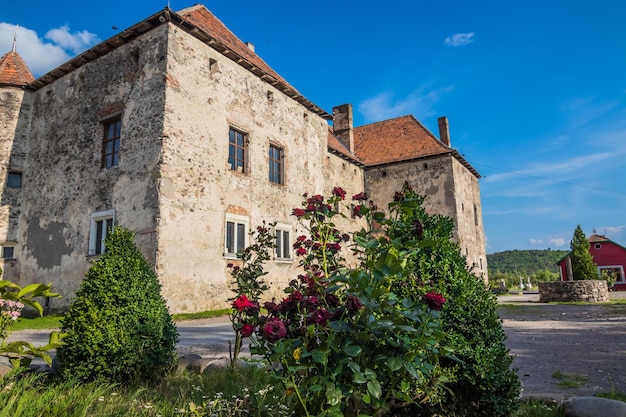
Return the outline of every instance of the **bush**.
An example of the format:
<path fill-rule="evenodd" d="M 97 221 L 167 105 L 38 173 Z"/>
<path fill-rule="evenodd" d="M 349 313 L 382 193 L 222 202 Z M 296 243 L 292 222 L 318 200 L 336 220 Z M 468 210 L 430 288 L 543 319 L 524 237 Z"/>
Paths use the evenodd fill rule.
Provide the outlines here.
<path fill-rule="evenodd" d="M 413 256 L 410 261 L 415 269 L 413 280 L 399 282 L 392 287 L 399 295 L 433 291 L 441 293 L 447 300 L 442 310 L 443 330 L 449 337 L 442 343 L 452 349 L 458 361 L 443 359 L 441 364 L 454 372 L 453 382 L 447 385 L 449 389 L 447 396 L 438 403 L 430 402 L 425 409 L 415 411 L 414 416 L 425 411 L 424 415 L 437 414 L 451 416 L 509 416 L 515 410 L 520 391 L 520 381 L 511 366 L 513 359 L 504 343 L 505 335 L 499 318 L 495 299 L 480 277 L 475 276 L 468 267 L 457 243 L 452 240 L 453 220 L 437 215 L 428 215 L 422 206 L 424 197 L 417 195 L 406 183 L 403 190 L 396 194 L 395 200 L 402 205 L 402 214 L 388 234 L 391 239 L 410 240 L 415 233 L 422 234 L 422 238 L 432 244 L 422 246 Z"/>
<path fill-rule="evenodd" d="M 175 345 L 178 340 L 178 334 L 160 292 L 161 287 L 157 276 L 134 243 L 134 234 L 127 229 L 116 227 L 105 241 L 106 252 L 89 269 L 62 323 L 63 332 L 69 333 L 64 340 L 66 344 L 58 352 L 58 364 L 64 376 L 87 380 L 102 378 L 119 382 L 157 377 L 162 375 L 174 366 L 176 361 Z"/>

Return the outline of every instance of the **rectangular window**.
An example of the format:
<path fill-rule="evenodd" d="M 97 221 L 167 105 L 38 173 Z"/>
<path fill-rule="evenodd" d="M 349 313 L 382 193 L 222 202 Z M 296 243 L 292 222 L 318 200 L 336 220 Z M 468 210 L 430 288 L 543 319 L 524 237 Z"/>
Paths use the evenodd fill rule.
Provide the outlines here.
<path fill-rule="evenodd" d="M 275 227 L 275 260 L 280 261 L 292 261 L 292 244 L 291 242 L 292 230 L 291 226 L 284 224 L 277 224 Z"/>
<path fill-rule="evenodd" d="M 9 172 L 7 178 L 7 187 L 10 188 L 21 188 L 22 184 L 22 173 L 18 172 Z"/>
<path fill-rule="evenodd" d="M 107 210 L 91 214 L 91 219 L 88 255 L 100 255 L 104 253 L 105 247 L 104 243 L 114 224 L 114 210 Z"/>
<path fill-rule="evenodd" d="M 598 271 L 601 278 L 606 274 L 610 276 L 618 282 L 624 282 L 625 280 L 623 266 L 619 265 L 614 266 L 602 266 L 598 267 Z"/>
<path fill-rule="evenodd" d="M 274 145 L 270 144 L 269 149 L 269 182 L 281 185 L 284 184 L 284 166 L 283 162 L 284 158 L 284 151 L 281 147 Z"/>
<path fill-rule="evenodd" d="M 121 135 L 121 117 L 117 117 L 104 122 L 104 135 L 102 149 L 102 168 L 110 168 L 119 165 L 119 155 Z"/>
<path fill-rule="evenodd" d="M 243 252 L 247 245 L 248 231 L 248 227 L 249 221 L 248 217 L 230 214 L 226 214 L 225 239 L 225 257 L 230 258 L 237 258 L 237 255 Z"/>
<path fill-rule="evenodd" d="M 230 128 L 229 135 L 229 153 L 228 162 L 231 170 L 243 173 L 247 173 L 247 150 L 248 138 L 246 133 Z"/>
<path fill-rule="evenodd" d="M 14 246 L 4 246 L 3 244 L 2 249 L 2 259 L 14 259 Z"/>

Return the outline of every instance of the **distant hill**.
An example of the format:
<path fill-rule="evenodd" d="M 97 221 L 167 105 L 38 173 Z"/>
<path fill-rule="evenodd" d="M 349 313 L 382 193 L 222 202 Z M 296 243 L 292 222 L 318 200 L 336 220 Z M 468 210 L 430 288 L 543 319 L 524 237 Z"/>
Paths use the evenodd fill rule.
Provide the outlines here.
<path fill-rule="evenodd" d="M 565 256 L 570 251 L 562 250 L 512 250 L 488 254 L 487 258 L 489 274 L 497 272 L 523 272 L 530 274 L 545 270 L 552 272 L 558 272 L 556 262 Z"/>

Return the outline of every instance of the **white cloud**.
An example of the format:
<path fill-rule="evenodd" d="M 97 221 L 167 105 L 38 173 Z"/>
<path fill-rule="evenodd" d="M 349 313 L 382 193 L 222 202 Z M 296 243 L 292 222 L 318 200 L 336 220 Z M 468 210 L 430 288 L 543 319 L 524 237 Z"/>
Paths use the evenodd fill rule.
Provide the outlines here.
<path fill-rule="evenodd" d="M 561 247 L 565 246 L 567 242 L 566 239 L 560 237 L 558 238 L 551 238 L 549 241 L 550 244 L 557 247 Z"/>
<path fill-rule="evenodd" d="M 71 51 L 75 54 L 78 54 L 82 52 L 92 45 L 99 41 L 98 37 L 94 34 L 87 31 L 83 31 L 71 33 L 68 25 L 63 26 L 58 28 L 52 29 L 46 33 L 45 38 L 50 40 L 62 48 Z"/>
<path fill-rule="evenodd" d="M 358 109 L 368 123 L 384 120 L 409 114 L 415 115 L 419 120 L 435 114 L 434 106 L 441 98 L 446 93 L 452 91 L 453 87 L 445 87 L 435 90 L 428 90 L 423 87 L 414 91 L 407 96 L 402 98 L 396 98 L 391 91 L 386 91 L 363 101 L 358 105 Z"/>
<path fill-rule="evenodd" d="M 597 232 L 603 234 L 611 240 L 620 241 L 623 239 L 626 226 L 622 225 L 620 226 L 608 226 L 597 229 Z"/>
<path fill-rule="evenodd" d="M 543 244 L 543 240 L 539 239 L 531 239 L 530 238 L 529 243 L 534 246 Z"/>
<path fill-rule="evenodd" d="M 22 57 L 35 77 L 39 76 L 62 64 L 71 58 L 99 41 L 97 36 L 86 31 L 71 33 L 67 26 L 50 30 L 46 35 L 47 41 L 39 37 L 35 31 L 21 26 L 17 28 L 17 43 L 16 50 Z M 0 50 L 3 54 L 11 50 L 14 35 L 16 31 L 16 25 L 0 21 Z"/>
<path fill-rule="evenodd" d="M 472 33 L 458 33 L 447 37 L 444 41 L 445 45 L 451 46 L 455 47 L 462 46 L 469 44 L 473 42 L 475 33 L 471 32 Z"/>

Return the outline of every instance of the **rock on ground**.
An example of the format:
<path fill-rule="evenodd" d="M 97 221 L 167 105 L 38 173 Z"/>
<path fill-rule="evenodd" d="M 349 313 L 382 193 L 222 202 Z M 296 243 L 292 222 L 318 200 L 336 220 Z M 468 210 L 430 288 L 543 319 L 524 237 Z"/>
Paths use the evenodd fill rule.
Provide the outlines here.
<path fill-rule="evenodd" d="M 597 397 L 575 397 L 563 402 L 563 408 L 565 417 L 626 417 L 626 403 L 620 401 Z"/>

